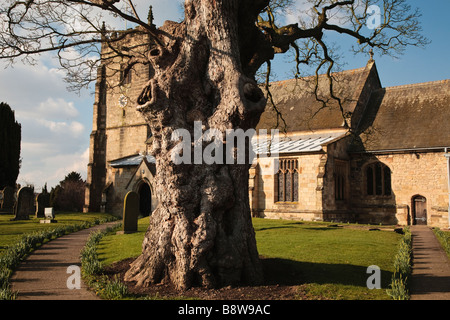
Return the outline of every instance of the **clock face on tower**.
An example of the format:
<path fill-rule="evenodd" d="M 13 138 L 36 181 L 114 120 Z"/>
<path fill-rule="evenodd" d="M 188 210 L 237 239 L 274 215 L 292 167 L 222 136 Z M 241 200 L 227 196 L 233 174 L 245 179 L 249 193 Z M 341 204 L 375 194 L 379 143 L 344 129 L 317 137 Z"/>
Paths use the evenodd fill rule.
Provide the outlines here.
<path fill-rule="evenodd" d="M 128 103 L 128 99 L 125 95 L 121 94 L 118 101 L 120 107 L 125 108 Z"/>

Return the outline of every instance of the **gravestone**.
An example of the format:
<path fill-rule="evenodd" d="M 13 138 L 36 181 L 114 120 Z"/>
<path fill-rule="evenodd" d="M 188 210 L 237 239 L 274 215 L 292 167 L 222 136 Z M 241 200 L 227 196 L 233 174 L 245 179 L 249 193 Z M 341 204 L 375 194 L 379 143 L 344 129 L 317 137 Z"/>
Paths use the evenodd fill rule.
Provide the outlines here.
<path fill-rule="evenodd" d="M 40 219 L 40 223 L 54 223 L 58 222 L 54 219 L 55 217 L 55 215 L 53 207 L 47 207 L 44 209 L 44 213 L 45 219 L 41 220 Z"/>
<path fill-rule="evenodd" d="M 44 212 L 45 216 L 45 218 L 50 219 L 54 219 L 55 217 L 54 208 L 52 207 L 46 207 Z"/>
<path fill-rule="evenodd" d="M 139 214 L 139 195 L 135 192 L 130 191 L 126 195 L 124 199 L 123 220 L 123 229 L 120 233 L 124 234 L 133 233 L 137 231 L 138 218 Z"/>
<path fill-rule="evenodd" d="M 0 208 L 2 212 L 13 213 L 15 201 L 14 194 L 14 189 L 8 186 L 3 189 L 2 194 L 3 199 L 2 199 Z"/>
<path fill-rule="evenodd" d="M 28 187 L 23 187 L 18 191 L 17 196 L 17 201 L 14 210 L 15 218 L 12 220 L 28 220 L 30 215 L 34 214 L 34 194 L 33 189 L 32 189 Z"/>
<path fill-rule="evenodd" d="M 49 207 L 50 203 L 50 194 L 48 193 L 40 193 L 36 198 L 36 209 L 35 216 L 36 218 L 40 218 L 44 217 L 44 212 L 46 207 Z"/>

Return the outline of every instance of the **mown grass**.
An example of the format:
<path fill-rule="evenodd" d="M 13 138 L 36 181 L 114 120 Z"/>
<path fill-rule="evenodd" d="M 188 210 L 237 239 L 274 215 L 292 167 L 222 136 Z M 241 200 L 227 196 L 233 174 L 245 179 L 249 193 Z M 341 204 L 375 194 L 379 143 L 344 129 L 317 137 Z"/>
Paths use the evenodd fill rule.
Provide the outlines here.
<path fill-rule="evenodd" d="M 444 231 L 438 228 L 434 228 L 433 231 L 441 245 L 443 249 L 446 253 L 449 258 L 450 258 L 450 231 Z"/>
<path fill-rule="evenodd" d="M 391 299 L 386 293 L 395 270 L 393 262 L 401 236 L 393 231 L 370 231 L 366 229 L 334 227 L 329 223 L 307 222 L 261 219 L 255 218 L 253 221 L 259 254 L 263 257 L 263 264 L 269 279 L 273 283 L 281 283 L 293 285 L 298 285 L 298 299 L 317 299 L 374 300 Z M 131 257 L 136 257 L 140 254 L 142 249 L 141 245 L 149 222 L 147 217 L 139 220 L 138 233 L 119 235 L 107 235 L 99 242 L 97 250 L 99 259 L 105 265 Z M 369 290 L 366 284 L 368 277 L 367 268 L 372 265 L 377 265 L 381 270 L 381 279 L 382 289 Z"/>
<path fill-rule="evenodd" d="M 337 299 L 356 300 L 389 299 L 385 289 L 387 289 L 394 271 L 393 260 L 401 235 L 391 231 L 370 231 L 366 229 L 358 229 L 338 227 L 333 227 L 328 223 L 311 223 L 279 220 L 253 219 L 259 253 L 266 258 L 277 259 L 279 263 L 285 264 L 293 274 L 293 283 L 300 284 L 299 297 L 306 299 Z M 367 268 L 372 265 L 380 267 L 382 290 L 369 290 L 366 284 L 368 277 Z"/>
<path fill-rule="evenodd" d="M 138 230 L 136 233 L 128 234 L 109 234 L 103 237 L 97 247 L 97 251 L 99 259 L 104 265 L 108 265 L 112 263 L 130 258 L 139 256 L 142 251 L 142 243 L 149 224 L 149 217 L 145 217 L 138 220 Z"/>

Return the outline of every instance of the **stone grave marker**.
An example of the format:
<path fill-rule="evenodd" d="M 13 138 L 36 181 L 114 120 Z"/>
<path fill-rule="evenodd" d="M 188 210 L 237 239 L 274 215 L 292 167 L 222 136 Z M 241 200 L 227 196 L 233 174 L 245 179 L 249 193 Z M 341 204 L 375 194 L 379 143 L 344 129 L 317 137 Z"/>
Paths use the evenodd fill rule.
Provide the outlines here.
<path fill-rule="evenodd" d="M 139 214 L 139 195 L 135 192 L 130 191 L 126 195 L 124 199 L 123 220 L 123 229 L 120 233 L 124 234 L 133 233 L 137 231 L 138 218 Z"/>
<path fill-rule="evenodd" d="M 41 220 L 40 219 L 40 223 L 56 223 L 55 216 L 54 208 L 52 207 L 47 207 L 44 209 L 44 213 L 45 219 Z"/>
<path fill-rule="evenodd" d="M 49 219 L 53 219 L 55 218 L 55 214 L 54 209 L 53 207 L 46 207 L 44 213 L 45 214 L 45 218 Z"/>
<path fill-rule="evenodd" d="M 3 198 L 1 202 L 1 206 L 0 208 L 2 212 L 13 213 L 14 209 L 15 200 L 14 195 L 14 188 L 8 186 L 4 188 L 2 192 Z"/>
<path fill-rule="evenodd" d="M 50 203 L 50 194 L 48 193 L 40 193 L 36 198 L 36 208 L 35 217 L 37 218 L 41 218 L 45 216 L 44 213 L 46 207 L 49 207 Z"/>
<path fill-rule="evenodd" d="M 34 214 L 34 193 L 32 188 L 26 187 L 22 187 L 17 194 L 17 201 L 14 210 L 15 217 L 11 220 L 28 220 L 30 215 Z"/>

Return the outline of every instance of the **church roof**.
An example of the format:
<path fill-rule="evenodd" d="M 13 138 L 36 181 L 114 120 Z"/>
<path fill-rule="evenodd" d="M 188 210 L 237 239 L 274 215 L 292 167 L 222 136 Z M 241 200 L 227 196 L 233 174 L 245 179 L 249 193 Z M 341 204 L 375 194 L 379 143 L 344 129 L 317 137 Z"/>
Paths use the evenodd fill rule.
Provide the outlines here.
<path fill-rule="evenodd" d="M 156 163 L 155 159 L 152 155 L 148 155 L 136 154 L 138 155 L 134 155 L 110 161 L 110 166 L 113 167 L 120 167 L 135 166 L 139 166 L 145 157 L 146 157 L 147 162 L 152 163 Z"/>
<path fill-rule="evenodd" d="M 372 151 L 450 147 L 450 80 L 440 81 L 386 88 L 375 91 L 371 96 L 361 123 L 361 131 L 363 132 L 360 136 L 361 141 L 353 146 L 353 151 Z"/>
<path fill-rule="evenodd" d="M 301 153 L 318 152 L 322 151 L 324 146 L 325 145 L 335 140 L 346 136 L 346 132 L 330 132 L 319 134 L 308 134 L 289 136 L 285 136 L 281 134 L 275 139 L 260 137 L 258 137 L 254 151 L 257 155 L 278 154 L 286 154 Z"/>
<path fill-rule="evenodd" d="M 295 131 L 302 131 L 313 132 L 317 130 L 344 128 L 344 118 L 337 101 L 331 97 L 330 90 L 330 83 L 325 74 L 318 77 L 318 95 L 316 98 L 315 89 L 316 77 L 314 76 L 275 82 L 270 83 L 270 90 L 276 107 L 282 115 L 286 123 L 286 127 L 281 120 L 277 127 L 277 114 L 269 100 L 267 104 L 266 109 L 262 115 L 256 129 L 271 129 L 276 128 L 290 132 Z M 359 100 L 361 99 L 362 92 L 371 74 L 375 76 L 378 87 L 381 87 L 374 62 L 370 62 L 363 68 L 332 73 L 334 95 L 339 98 L 344 112 L 351 116 L 354 112 Z M 326 101 L 325 107 L 320 100 Z"/>

